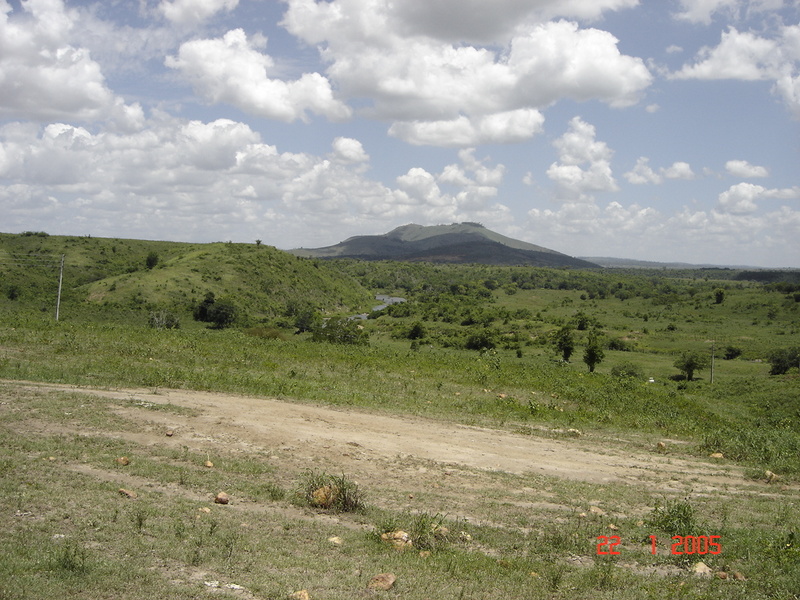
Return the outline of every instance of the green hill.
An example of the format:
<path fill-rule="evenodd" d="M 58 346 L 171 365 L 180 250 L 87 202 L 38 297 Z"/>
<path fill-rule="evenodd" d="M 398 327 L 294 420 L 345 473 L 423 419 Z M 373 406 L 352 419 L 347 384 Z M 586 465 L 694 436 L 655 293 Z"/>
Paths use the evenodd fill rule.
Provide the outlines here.
<path fill-rule="evenodd" d="M 187 314 L 210 292 L 235 304 L 252 320 L 273 319 L 307 306 L 326 312 L 363 309 L 373 303 L 371 294 L 355 280 L 323 262 L 299 258 L 269 246 L 226 243 L 199 244 L 87 237 L 51 236 L 42 233 L 0 234 L 0 306 L 36 308 L 45 311 L 55 308 L 61 258 L 64 254 L 62 312 L 104 309 L 117 311 L 165 309 Z"/>

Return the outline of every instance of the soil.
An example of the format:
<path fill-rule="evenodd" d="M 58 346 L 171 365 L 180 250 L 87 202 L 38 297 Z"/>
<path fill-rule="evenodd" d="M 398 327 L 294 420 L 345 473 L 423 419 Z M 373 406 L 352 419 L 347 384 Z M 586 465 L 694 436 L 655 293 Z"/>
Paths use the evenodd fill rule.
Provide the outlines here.
<path fill-rule="evenodd" d="M 473 479 L 500 473 L 547 476 L 591 483 L 638 485 L 658 493 L 734 491 L 758 487 L 762 493 L 772 491 L 762 484 L 744 478 L 742 469 L 715 458 L 699 459 L 681 454 L 681 443 L 676 440 L 600 438 L 575 432 L 536 430 L 529 434 L 424 419 L 229 394 L 181 390 L 95 389 L 49 384 L 9 382 L 20 388 L 75 392 L 125 401 L 120 404 L 117 413 L 142 425 L 135 431 L 109 433 L 141 444 L 168 444 L 205 452 L 216 450 L 266 453 L 279 470 L 326 469 L 370 481 L 413 477 L 416 483 L 405 487 L 418 488 L 426 482 L 441 483 L 441 476 L 459 475 Z M 169 404 L 194 410 L 190 415 L 142 409 L 148 405 Z"/>

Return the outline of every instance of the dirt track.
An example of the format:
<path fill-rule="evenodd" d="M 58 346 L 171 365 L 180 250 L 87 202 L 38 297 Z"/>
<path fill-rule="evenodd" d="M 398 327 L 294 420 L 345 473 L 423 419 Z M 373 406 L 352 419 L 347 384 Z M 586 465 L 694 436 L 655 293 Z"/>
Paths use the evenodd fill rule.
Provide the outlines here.
<path fill-rule="evenodd" d="M 676 456 L 669 445 L 665 454 L 655 452 L 656 439 L 648 440 L 649 450 L 633 449 L 631 444 L 588 437 L 554 439 L 454 424 L 413 417 L 393 416 L 228 394 L 175 390 L 151 390 L 133 389 L 105 390 L 20 382 L 20 386 L 39 390 L 70 391 L 129 401 L 119 409 L 128 418 L 146 422 L 146 433 L 115 433 L 140 443 L 165 443 L 164 430 L 171 429 L 177 433 L 168 442 L 206 451 L 217 444 L 232 449 L 269 451 L 283 460 L 286 467 L 318 466 L 353 473 L 371 479 L 386 471 L 388 465 L 399 461 L 428 463 L 437 471 L 451 467 L 465 467 L 474 470 L 550 476 L 593 483 L 613 483 L 640 484 L 652 491 L 677 492 L 690 488 L 697 491 L 753 485 L 744 479 L 739 468 L 721 465 L 713 459 L 702 460 Z M 140 410 L 139 402 L 159 404 L 168 403 L 197 410 L 197 416 L 179 416 L 169 412 Z M 416 472 L 425 474 L 429 469 L 415 466 Z"/>

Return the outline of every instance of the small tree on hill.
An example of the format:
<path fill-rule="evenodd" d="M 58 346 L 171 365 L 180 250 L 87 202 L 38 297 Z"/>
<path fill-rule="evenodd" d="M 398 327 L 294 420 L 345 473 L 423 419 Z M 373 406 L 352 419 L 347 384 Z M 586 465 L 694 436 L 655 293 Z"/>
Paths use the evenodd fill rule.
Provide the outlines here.
<path fill-rule="evenodd" d="M 684 373 L 688 381 L 692 380 L 695 372 L 707 368 L 710 364 L 710 358 L 707 353 L 699 351 L 684 351 L 675 362 L 674 366 Z"/>
<path fill-rule="evenodd" d="M 791 368 L 795 367 L 800 368 L 800 347 L 795 347 L 791 348 L 777 349 L 770 352 L 767 359 L 771 363 L 770 375 L 782 375 L 787 373 Z"/>
<path fill-rule="evenodd" d="M 594 372 L 595 368 L 604 358 L 604 351 L 600 341 L 600 337 L 597 332 L 592 332 L 589 336 L 587 345 L 584 350 L 583 359 L 588 368 L 590 373 Z"/>
<path fill-rule="evenodd" d="M 147 269 L 153 269 L 159 262 L 160 258 L 158 254 L 154 250 L 147 255 L 145 262 Z"/>
<path fill-rule="evenodd" d="M 564 362 L 568 362 L 574 350 L 575 346 L 572 327 L 568 326 L 563 326 L 560 329 L 553 333 L 553 341 L 556 351 L 561 355 Z"/>

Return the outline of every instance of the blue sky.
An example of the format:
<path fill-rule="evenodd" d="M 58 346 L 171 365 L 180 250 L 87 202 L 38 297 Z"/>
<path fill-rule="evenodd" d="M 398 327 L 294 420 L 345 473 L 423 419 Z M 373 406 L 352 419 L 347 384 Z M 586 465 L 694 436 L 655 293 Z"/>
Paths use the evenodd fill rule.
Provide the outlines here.
<path fill-rule="evenodd" d="M 400 225 L 477 221 L 501 233 L 576 256 L 615 256 L 647 260 L 800 268 L 800 3 L 796 0 L 225 0 L 0 0 L 0 231 L 193 241 L 262 242 L 282 248 L 324 246 L 354 235 L 382 233 Z"/>

